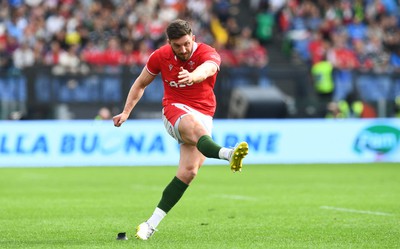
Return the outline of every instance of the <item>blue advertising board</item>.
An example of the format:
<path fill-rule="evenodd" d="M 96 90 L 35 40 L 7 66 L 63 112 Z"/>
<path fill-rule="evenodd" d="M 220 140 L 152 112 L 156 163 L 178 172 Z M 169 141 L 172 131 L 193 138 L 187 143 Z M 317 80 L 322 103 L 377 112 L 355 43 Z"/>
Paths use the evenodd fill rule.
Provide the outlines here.
<path fill-rule="evenodd" d="M 177 165 L 179 160 L 179 145 L 165 132 L 162 120 L 129 120 L 118 128 L 114 127 L 112 121 L 73 120 L 69 121 L 0 121 L 0 167 L 46 167 L 69 166 L 140 166 L 163 165 Z M 355 119 L 337 120 L 315 119 L 287 120 L 273 120 L 265 119 L 263 120 L 214 120 L 213 136 L 214 140 L 221 145 L 230 147 L 243 140 L 249 143 L 249 154 L 245 162 L 249 164 L 287 163 L 337 163 L 370 162 L 380 161 L 385 162 L 400 162 L 400 119 Z M 207 159 L 205 164 L 226 164 L 226 162 L 215 159 Z"/>

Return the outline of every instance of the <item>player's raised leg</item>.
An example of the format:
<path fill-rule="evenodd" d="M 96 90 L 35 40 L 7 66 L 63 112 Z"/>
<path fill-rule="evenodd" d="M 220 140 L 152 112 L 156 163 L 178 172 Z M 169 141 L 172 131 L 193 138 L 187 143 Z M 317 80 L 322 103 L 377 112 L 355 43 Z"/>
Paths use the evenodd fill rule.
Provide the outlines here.
<path fill-rule="evenodd" d="M 197 144 L 197 148 L 207 157 L 211 158 L 224 159 L 229 161 L 232 172 L 241 171 L 242 167 L 242 162 L 248 153 L 249 148 L 247 142 L 241 142 L 233 148 L 228 148 L 222 147 L 215 143 L 210 136 L 204 134 L 199 140 Z"/>

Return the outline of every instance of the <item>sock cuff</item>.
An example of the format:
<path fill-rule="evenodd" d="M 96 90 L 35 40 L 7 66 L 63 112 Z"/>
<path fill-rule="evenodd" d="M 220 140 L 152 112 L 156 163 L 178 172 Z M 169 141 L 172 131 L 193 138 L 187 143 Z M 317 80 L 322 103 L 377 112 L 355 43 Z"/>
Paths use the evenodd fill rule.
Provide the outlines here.
<path fill-rule="evenodd" d="M 187 189 L 189 185 L 180 180 L 179 178 L 175 176 L 172 181 L 172 183 L 178 187 L 178 188 L 182 190 L 186 190 Z"/>
<path fill-rule="evenodd" d="M 203 141 L 207 140 L 212 139 L 209 135 L 205 135 L 201 136 L 197 142 L 196 147 L 199 148 L 199 146 Z"/>
<path fill-rule="evenodd" d="M 205 156 L 208 158 L 214 158 L 219 159 L 219 152 L 221 148 L 221 146 L 220 146 L 214 142 L 211 136 L 207 135 L 204 135 L 200 137 L 196 145 L 197 149 Z"/>

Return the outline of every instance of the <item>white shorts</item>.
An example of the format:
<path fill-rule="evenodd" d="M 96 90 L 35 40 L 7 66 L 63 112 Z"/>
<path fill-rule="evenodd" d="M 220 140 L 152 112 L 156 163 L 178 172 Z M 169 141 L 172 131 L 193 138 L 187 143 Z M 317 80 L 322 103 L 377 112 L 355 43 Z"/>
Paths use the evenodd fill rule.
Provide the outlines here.
<path fill-rule="evenodd" d="M 182 144 L 183 142 L 179 132 L 178 128 L 180 121 L 184 116 L 188 115 L 192 115 L 198 120 L 211 135 L 213 123 L 212 125 L 213 118 L 198 111 L 186 105 L 178 103 L 173 103 L 173 104 L 166 106 L 162 109 L 162 118 L 166 129 L 169 135 L 173 137 L 178 143 Z"/>

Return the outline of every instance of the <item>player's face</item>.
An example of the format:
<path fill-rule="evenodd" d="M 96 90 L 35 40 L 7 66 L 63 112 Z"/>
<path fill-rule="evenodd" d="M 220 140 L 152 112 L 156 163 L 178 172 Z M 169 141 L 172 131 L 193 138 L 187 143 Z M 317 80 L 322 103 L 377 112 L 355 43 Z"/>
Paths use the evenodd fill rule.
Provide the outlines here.
<path fill-rule="evenodd" d="M 187 61 L 190 57 L 193 49 L 193 43 L 195 39 L 195 36 L 191 35 L 185 35 L 180 38 L 176 39 L 168 40 L 168 41 L 171 46 L 174 53 L 177 57 L 178 58 L 183 61 Z"/>

